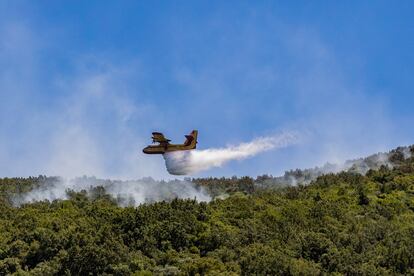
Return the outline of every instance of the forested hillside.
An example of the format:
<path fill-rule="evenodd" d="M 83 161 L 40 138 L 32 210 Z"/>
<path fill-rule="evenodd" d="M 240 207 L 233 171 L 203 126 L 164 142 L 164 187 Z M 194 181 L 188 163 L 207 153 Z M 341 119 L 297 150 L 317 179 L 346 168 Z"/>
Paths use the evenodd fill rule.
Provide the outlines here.
<path fill-rule="evenodd" d="M 319 169 L 290 171 L 282 179 L 269 176 L 222 179 L 190 179 L 197 187 L 205 187 L 213 199 L 209 203 L 192 200 L 173 200 L 142 204 L 137 207 L 120 207 L 116 198 L 111 197 L 101 185 L 89 191 L 68 191 L 68 199 L 30 203 L 16 206 L 13 199 L 39 186 L 55 182 L 56 178 L 40 177 L 24 179 L 20 178 L 10 178 L 0 179 L 0 275 L 86 275 L 90 274 L 137 275 L 316 275 L 320 274 L 375 275 L 414 274 L 414 157 L 414 147 L 397 149 L 379 158 L 362 159 L 346 167 L 346 171 L 325 174 Z M 288 182 L 292 175 L 297 175 L 296 186 Z"/>

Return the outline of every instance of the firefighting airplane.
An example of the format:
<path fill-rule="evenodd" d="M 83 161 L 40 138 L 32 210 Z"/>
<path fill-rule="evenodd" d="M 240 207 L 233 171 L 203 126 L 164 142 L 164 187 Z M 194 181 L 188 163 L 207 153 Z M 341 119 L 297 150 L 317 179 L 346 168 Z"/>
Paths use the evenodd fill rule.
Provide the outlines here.
<path fill-rule="evenodd" d="M 144 148 L 143 152 L 147 154 L 163 154 L 169 152 L 176 151 L 191 150 L 196 148 L 198 131 L 194 129 L 189 135 L 185 135 L 186 141 L 182 144 L 172 144 L 168 143 L 172 140 L 165 138 L 163 134 L 159 132 L 153 132 L 152 135 L 153 143 L 160 143 L 155 145 L 150 145 Z"/>

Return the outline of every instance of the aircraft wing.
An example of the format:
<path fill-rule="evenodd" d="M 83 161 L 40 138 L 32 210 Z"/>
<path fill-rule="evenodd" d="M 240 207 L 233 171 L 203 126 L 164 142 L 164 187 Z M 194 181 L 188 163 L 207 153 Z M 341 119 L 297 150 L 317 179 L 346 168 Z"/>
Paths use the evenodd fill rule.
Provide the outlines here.
<path fill-rule="evenodd" d="M 162 133 L 156 132 L 154 132 L 152 133 L 153 137 L 152 135 L 153 142 L 166 143 L 168 143 L 172 140 L 167 139 Z"/>

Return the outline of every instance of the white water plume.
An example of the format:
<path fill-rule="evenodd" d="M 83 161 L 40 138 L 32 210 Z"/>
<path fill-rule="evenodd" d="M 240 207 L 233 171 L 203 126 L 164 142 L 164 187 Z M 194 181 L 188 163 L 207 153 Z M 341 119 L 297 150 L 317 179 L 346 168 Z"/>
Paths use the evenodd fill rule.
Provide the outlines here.
<path fill-rule="evenodd" d="M 262 137 L 255 139 L 250 142 L 244 143 L 234 146 L 230 146 L 223 148 L 200 150 L 182 151 L 170 152 L 163 155 L 165 160 L 166 166 L 169 173 L 173 175 L 187 175 L 192 174 L 215 167 L 219 167 L 232 160 L 242 160 L 254 156 L 259 153 L 287 146 L 296 142 L 298 137 L 292 133 L 283 133 L 276 136 Z"/>

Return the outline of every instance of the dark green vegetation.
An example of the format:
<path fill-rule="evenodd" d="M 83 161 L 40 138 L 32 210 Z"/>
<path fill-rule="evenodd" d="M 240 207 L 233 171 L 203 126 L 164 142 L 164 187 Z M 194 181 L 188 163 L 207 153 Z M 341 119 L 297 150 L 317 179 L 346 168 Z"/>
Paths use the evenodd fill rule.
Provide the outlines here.
<path fill-rule="evenodd" d="M 259 184 L 268 181 L 270 177 L 262 177 L 254 181 L 250 178 L 236 179 L 196 179 L 197 185 L 216 185 L 209 188 L 211 192 L 225 191 L 230 196 L 224 200 L 216 199 L 209 203 L 198 203 L 193 200 L 175 200 L 141 205 L 137 207 L 119 207 L 102 187 L 95 188 L 92 195 L 82 192 L 69 192 L 70 199 L 28 204 L 17 207 L 12 207 L 11 198 L 51 179 L 42 177 L 26 179 L 0 179 L 0 275 L 15 273 L 19 275 L 86 275 L 90 274 L 141 275 L 161 274 L 166 275 L 252 275 L 302 275 L 335 274 L 359 275 L 414 274 L 414 158 L 407 158 L 407 153 L 394 149 L 387 158 L 393 167 L 382 166 L 374 170 L 368 170 L 365 176 L 357 173 L 355 167 L 346 172 L 321 175 L 309 184 L 292 187 L 266 188 Z"/>

